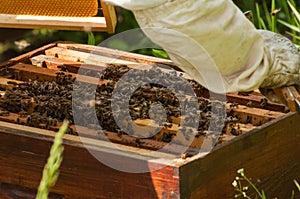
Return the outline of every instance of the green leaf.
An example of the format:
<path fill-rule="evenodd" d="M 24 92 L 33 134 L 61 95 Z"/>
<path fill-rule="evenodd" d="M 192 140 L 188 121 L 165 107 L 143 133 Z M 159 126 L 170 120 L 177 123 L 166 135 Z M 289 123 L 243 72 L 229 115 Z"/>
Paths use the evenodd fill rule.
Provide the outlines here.
<path fill-rule="evenodd" d="M 282 20 L 278 19 L 278 22 L 284 25 L 292 30 L 296 31 L 300 33 L 300 27 L 297 27 L 286 22 Z"/>
<path fill-rule="evenodd" d="M 152 54 L 157 57 L 167 59 L 169 59 L 169 57 L 167 53 L 165 51 L 157 49 L 152 49 Z"/>
<path fill-rule="evenodd" d="M 96 41 L 95 43 L 95 37 L 93 33 L 92 32 L 88 32 L 88 44 L 91 45 L 95 45 Z"/>

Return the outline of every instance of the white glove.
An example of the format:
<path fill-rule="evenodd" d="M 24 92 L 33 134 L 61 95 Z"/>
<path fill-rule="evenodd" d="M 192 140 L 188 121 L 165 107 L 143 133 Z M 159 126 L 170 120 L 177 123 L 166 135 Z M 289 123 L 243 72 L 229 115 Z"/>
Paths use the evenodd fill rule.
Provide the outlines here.
<path fill-rule="evenodd" d="M 283 36 L 279 34 L 268 31 L 260 30 L 259 32 L 262 36 L 264 40 L 264 45 L 266 49 L 266 53 L 269 60 L 271 60 L 269 75 L 260 86 L 260 88 L 270 88 L 287 86 L 295 84 L 300 86 L 300 55 L 297 48 L 295 46 L 290 40 Z"/>
<path fill-rule="evenodd" d="M 280 47 L 277 42 L 279 37 L 269 32 L 256 30 L 252 23 L 248 20 L 235 4 L 230 0 L 157 0 L 149 3 L 144 1 L 140 3 L 135 0 L 119 1 L 121 0 L 106 0 L 110 2 L 132 10 L 140 26 L 148 37 L 153 41 L 165 49 L 174 63 L 198 82 L 212 91 L 222 93 L 226 92 L 247 91 L 255 90 L 260 87 L 275 87 L 295 83 L 299 83 L 299 78 L 300 57 L 296 50 L 291 48 L 291 43 L 284 42 L 282 45 L 288 45 L 288 47 Z"/>

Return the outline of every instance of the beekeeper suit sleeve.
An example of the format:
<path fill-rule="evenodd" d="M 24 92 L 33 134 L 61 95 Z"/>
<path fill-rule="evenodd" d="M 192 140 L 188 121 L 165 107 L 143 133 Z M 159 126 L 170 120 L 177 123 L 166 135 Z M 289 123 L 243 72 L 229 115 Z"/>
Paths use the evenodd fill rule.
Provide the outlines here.
<path fill-rule="evenodd" d="M 106 0 L 106 1 L 126 8 L 132 10 L 140 26 L 148 37 L 154 42 L 161 46 L 167 52 L 174 63 L 199 83 L 212 91 L 221 93 L 225 92 L 250 91 L 259 88 L 266 88 L 277 87 L 299 83 L 299 78 L 300 56 L 297 50 L 289 40 L 277 34 L 266 31 L 257 30 L 254 26 L 231 0 L 157 0 L 153 1 L 129 0 Z"/>

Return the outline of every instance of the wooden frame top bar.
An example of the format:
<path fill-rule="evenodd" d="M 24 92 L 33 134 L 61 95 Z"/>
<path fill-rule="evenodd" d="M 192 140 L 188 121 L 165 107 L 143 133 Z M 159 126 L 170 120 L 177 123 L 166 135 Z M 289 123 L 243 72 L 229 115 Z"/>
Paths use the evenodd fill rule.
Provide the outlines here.
<path fill-rule="evenodd" d="M 105 3 L 101 1 L 101 5 L 104 17 L 70 17 L 48 16 L 21 15 L 7 14 L 0 14 L 0 27 L 7 28 L 14 28 L 35 29 L 45 28 L 47 29 L 70 30 L 91 31 L 95 31 L 113 33 L 115 29 L 117 21 L 116 15 L 114 7 Z"/>

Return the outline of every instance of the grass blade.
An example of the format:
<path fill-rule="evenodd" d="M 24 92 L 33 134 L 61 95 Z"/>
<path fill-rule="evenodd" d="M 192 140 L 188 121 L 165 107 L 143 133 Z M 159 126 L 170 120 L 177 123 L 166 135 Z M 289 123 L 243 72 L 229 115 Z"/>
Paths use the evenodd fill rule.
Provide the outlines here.
<path fill-rule="evenodd" d="M 261 14 L 260 7 L 258 3 L 254 4 L 256 5 L 256 11 L 257 17 L 258 21 L 257 19 L 258 23 L 258 28 L 261 29 L 266 29 L 264 22 L 261 16 Z"/>
<path fill-rule="evenodd" d="M 293 30 L 300 33 L 300 27 L 295 26 L 288 23 L 282 20 L 278 19 L 278 22 L 284 25 L 292 30 Z"/>
<path fill-rule="evenodd" d="M 299 22 L 300 20 L 300 14 L 297 10 L 295 6 L 289 1 L 288 2 L 288 3 L 293 13 L 297 19 Z"/>
<path fill-rule="evenodd" d="M 271 16 L 271 22 L 272 20 L 271 27 L 271 31 L 273 32 L 277 32 L 276 21 L 276 14 L 272 14 Z M 276 9 L 275 0 L 272 0 L 271 11 L 271 13 L 273 13 L 275 10 Z"/>
<path fill-rule="evenodd" d="M 271 30 L 272 28 L 272 21 L 269 10 L 267 4 L 267 2 L 265 1 L 263 1 L 262 4 L 266 20 L 266 21 L 268 25 L 268 29 Z"/>
<path fill-rule="evenodd" d="M 300 192 L 300 185 L 299 184 L 295 179 L 294 182 L 299 192 Z"/>
<path fill-rule="evenodd" d="M 295 33 L 290 32 L 286 32 L 287 34 L 291 36 L 295 39 L 300 40 L 300 36 L 295 34 Z"/>

